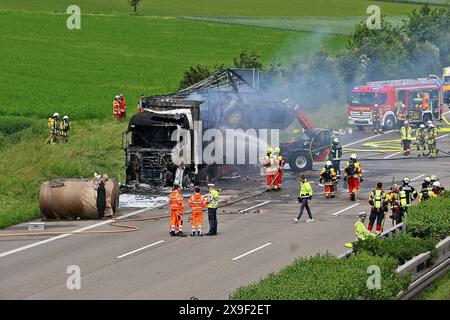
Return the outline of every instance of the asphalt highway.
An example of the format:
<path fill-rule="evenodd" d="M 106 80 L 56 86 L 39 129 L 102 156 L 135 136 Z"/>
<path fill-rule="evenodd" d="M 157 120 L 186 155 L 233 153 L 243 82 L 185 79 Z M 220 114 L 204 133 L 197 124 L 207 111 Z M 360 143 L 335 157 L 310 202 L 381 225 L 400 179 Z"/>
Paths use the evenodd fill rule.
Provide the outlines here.
<path fill-rule="evenodd" d="M 66 235 L 50 237 L 0 238 L 0 299 L 189 299 L 193 297 L 200 299 L 228 299 L 230 293 L 242 285 L 256 281 L 294 261 L 298 257 L 328 252 L 336 255 L 347 251 L 343 244 L 354 240 L 353 224 L 359 212 L 370 209 L 366 199 L 378 180 L 385 183 L 386 189 L 390 187 L 393 177 L 398 184 L 405 175 L 413 179 L 413 186 L 419 188 L 425 175 L 437 174 L 445 188 L 450 186 L 450 158 L 429 159 L 416 157 L 414 151 L 411 159 L 395 160 L 402 156 L 393 152 L 380 155 L 358 153 L 359 157 L 380 159 L 373 161 L 361 161 L 365 178 L 356 202 L 350 201 L 341 180 L 336 199 L 324 199 L 323 188 L 316 184 L 321 164 L 315 164 L 314 169 L 305 173 L 313 183 L 315 195 L 311 203 L 314 223 L 305 223 L 307 216 L 306 211 L 299 224 L 291 222 L 300 209 L 296 201 L 298 190 L 298 175 L 286 170 L 282 192 L 267 192 L 261 196 L 219 209 L 218 222 L 219 235 L 212 237 L 169 237 L 169 219 L 129 223 L 141 229 L 136 232 L 106 235 Z M 264 188 L 264 177 L 255 176 L 237 181 L 218 183 L 224 199 L 234 199 L 250 195 Z M 105 221 L 58 221 L 46 223 L 46 231 L 71 231 L 86 227 L 90 230 L 105 230 L 110 228 Z M 393 132 L 378 136 L 357 132 L 344 138 L 343 145 L 349 145 L 353 148 L 363 148 L 363 142 L 398 138 L 398 134 Z M 127 210 L 121 213 L 131 218 L 154 216 L 168 213 L 168 206 L 153 209 L 135 211 Z M 74 265 L 79 266 L 81 274 L 81 289 L 67 289 L 68 277 L 67 268 Z M 437 145 L 441 150 L 450 151 L 450 136 L 442 136 Z M 1 233 L 26 231 L 26 223 L 0 231 Z M 204 218 L 204 229 L 208 229 L 206 212 Z M 189 223 L 185 220 L 185 231 L 190 232 Z M 392 225 L 388 219 L 385 229 Z"/>

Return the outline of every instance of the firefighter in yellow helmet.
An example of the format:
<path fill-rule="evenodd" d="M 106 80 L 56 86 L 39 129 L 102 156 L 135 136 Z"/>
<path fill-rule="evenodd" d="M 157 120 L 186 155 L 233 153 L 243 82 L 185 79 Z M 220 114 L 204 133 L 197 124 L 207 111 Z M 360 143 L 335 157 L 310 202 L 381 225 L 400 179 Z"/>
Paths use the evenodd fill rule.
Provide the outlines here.
<path fill-rule="evenodd" d="M 59 113 L 55 112 L 52 117 L 48 118 L 48 127 L 50 132 L 50 136 L 48 140 L 46 141 L 51 144 L 55 144 L 56 142 L 57 137 L 59 128 Z"/>

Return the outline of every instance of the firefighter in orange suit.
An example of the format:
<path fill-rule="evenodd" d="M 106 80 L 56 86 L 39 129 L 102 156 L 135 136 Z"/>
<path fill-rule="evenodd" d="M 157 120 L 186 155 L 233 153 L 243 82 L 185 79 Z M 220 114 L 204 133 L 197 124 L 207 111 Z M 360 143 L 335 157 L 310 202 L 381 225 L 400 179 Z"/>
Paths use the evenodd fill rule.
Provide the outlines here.
<path fill-rule="evenodd" d="M 344 180 L 348 180 L 349 193 L 351 202 L 356 200 L 356 195 L 359 189 L 359 182 L 363 182 L 362 169 L 361 165 L 359 163 L 356 158 L 356 154 L 352 154 L 349 161 L 346 165 L 344 171 L 345 169 L 345 173 Z"/>
<path fill-rule="evenodd" d="M 183 233 L 182 229 L 183 219 L 182 221 L 184 210 L 184 203 L 181 194 L 180 190 L 180 186 L 175 184 L 172 191 L 169 196 L 169 201 L 171 217 L 170 224 L 170 236 L 180 236 L 184 237 L 187 236 Z"/>
<path fill-rule="evenodd" d="M 277 167 L 275 165 L 275 161 L 273 155 L 273 151 L 272 147 L 267 148 L 267 153 L 264 159 L 263 164 L 266 170 L 267 180 L 266 185 L 266 191 L 271 191 L 272 188 L 274 188 L 275 181 L 278 171 Z"/>
<path fill-rule="evenodd" d="M 207 202 L 205 197 L 200 194 L 200 187 L 197 186 L 194 188 L 195 192 L 189 199 L 188 202 L 188 206 L 192 208 L 191 221 L 191 227 L 192 229 L 191 236 L 202 236 L 203 208 L 207 206 Z"/>
<path fill-rule="evenodd" d="M 120 112 L 121 118 L 125 118 L 127 117 L 126 112 L 127 107 L 126 102 L 124 98 L 123 94 L 120 94 L 120 102 L 119 100 L 120 106 Z"/>
<path fill-rule="evenodd" d="M 283 168 L 285 164 L 285 160 L 284 160 L 283 156 L 280 155 L 281 150 L 280 147 L 276 147 L 274 151 L 274 158 L 275 164 L 277 168 L 277 171 L 274 184 L 274 189 L 277 191 L 281 190 L 282 184 L 282 178 Z"/>
<path fill-rule="evenodd" d="M 120 105 L 120 96 L 116 96 L 113 102 L 113 110 L 114 118 L 115 120 L 119 120 L 121 118 Z"/>

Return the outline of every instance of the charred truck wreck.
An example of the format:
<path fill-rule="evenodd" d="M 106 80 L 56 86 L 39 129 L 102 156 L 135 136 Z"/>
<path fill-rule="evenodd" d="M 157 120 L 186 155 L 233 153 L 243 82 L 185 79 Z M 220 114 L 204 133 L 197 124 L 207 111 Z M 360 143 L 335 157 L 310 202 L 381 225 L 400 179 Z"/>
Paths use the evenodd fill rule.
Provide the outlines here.
<path fill-rule="evenodd" d="M 169 95 L 144 97 L 141 101 L 143 111 L 133 116 L 129 122 L 128 131 L 123 134 L 122 144 L 126 154 L 126 185 L 135 188 L 158 188 L 170 186 L 175 182 L 186 187 L 194 183 L 214 178 L 220 175 L 220 165 L 207 165 L 198 161 L 198 144 L 206 145 L 202 139 L 202 133 L 209 129 L 218 129 L 222 131 L 229 129 L 247 130 L 252 129 L 285 129 L 297 118 L 299 122 L 299 109 L 288 105 L 284 102 L 278 101 L 259 90 L 255 75 L 258 70 L 238 70 L 224 69 L 192 86 Z M 188 154 L 182 154 L 187 150 L 178 150 L 177 145 L 185 139 L 190 146 Z M 177 136 L 178 128 L 189 134 Z M 186 163 L 180 158 L 189 159 L 191 163 Z M 202 129 L 195 126 L 200 120 Z M 256 142 L 247 141 L 248 144 Z"/>
<path fill-rule="evenodd" d="M 174 132 L 179 129 L 184 129 L 189 132 L 189 136 L 180 136 L 179 140 L 187 139 L 194 141 L 194 132 L 193 128 L 194 122 L 199 120 L 199 101 L 173 100 L 147 98 L 145 102 L 145 110 L 132 117 L 129 123 L 128 130 L 123 136 L 126 154 L 126 185 L 130 186 L 147 185 L 151 187 L 162 187 L 173 184 L 176 179 L 185 186 L 195 181 L 195 177 L 198 173 L 198 169 L 194 165 L 194 153 L 187 155 L 190 159 L 190 165 L 182 165 L 172 162 L 177 155 L 174 151 L 178 142 L 172 139 Z"/>

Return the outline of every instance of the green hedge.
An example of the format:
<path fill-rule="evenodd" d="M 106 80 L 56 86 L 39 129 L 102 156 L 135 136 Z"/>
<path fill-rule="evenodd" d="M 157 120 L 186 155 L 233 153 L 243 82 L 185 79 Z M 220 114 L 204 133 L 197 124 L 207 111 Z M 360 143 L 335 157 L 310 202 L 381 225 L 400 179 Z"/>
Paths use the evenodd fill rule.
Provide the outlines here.
<path fill-rule="evenodd" d="M 450 233 L 450 192 L 445 192 L 441 197 L 433 198 L 409 209 L 408 213 L 405 219 L 405 223 L 407 227 L 407 231 L 415 237 L 426 238 L 434 238 L 439 240 L 447 237 Z"/>
<path fill-rule="evenodd" d="M 391 238 L 370 238 L 363 241 L 359 241 L 355 243 L 353 249 L 355 253 L 366 252 L 374 255 L 383 256 L 388 256 L 396 259 L 399 266 L 421 253 L 434 250 L 437 243 L 436 239 L 430 238 L 426 239 L 414 237 L 408 234 L 402 233 L 397 233 Z"/>
<path fill-rule="evenodd" d="M 301 258 L 277 273 L 273 273 L 257 283 L 241 287 L 230 295 L 231 299 L 255 300 L 253 299 L 272 300 L 352 300 L 364 297 L 371 299 L 392 299 L 409 284 L 409 277 L 402 278 L 396 273 L 397 261 L 390 257 L 383 257 L 373 256 L 366 253 L 362 253 L 346 259 L 340 259 L 329 254 L 323 255 L 318 255 L 308 258 Z M 381 288 L 377 290 L 369 290 L 366 285 L 369 275 L 367 268 L 372 265 L 379 266 L 381 271 Z"/>

